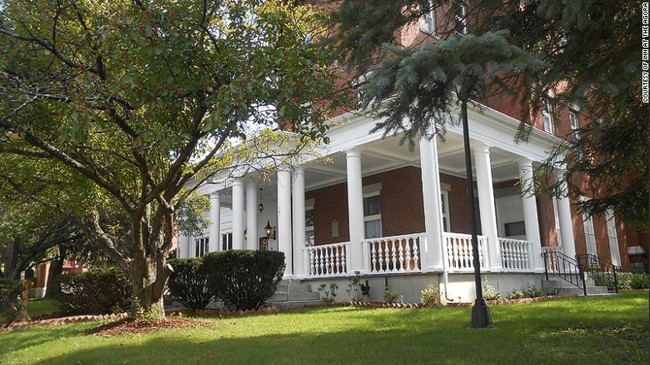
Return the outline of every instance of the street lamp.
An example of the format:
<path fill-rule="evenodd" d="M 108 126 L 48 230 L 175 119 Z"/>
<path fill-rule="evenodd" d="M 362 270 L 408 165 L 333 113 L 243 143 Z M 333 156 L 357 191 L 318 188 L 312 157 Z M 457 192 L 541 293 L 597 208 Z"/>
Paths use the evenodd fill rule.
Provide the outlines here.
<path fill-rule="evenodd" d="M 463 97 L 461 101 L 461 115 L 463 130 L 463 137 L 466 167 L 467 173 L 466 172 L 470 217 L 471 237 L 473 257 L 474 273 L 476 292 L 476 300 L 472 308 L 472 313 L 471 328 L 485 328 L 494 327 L 491 317 L 489 309 L 483 297 L 481 279 L 476 218 L 474 199 L 473 178 L 471 157 L 469 135 L 467 106 L 467 98 Z"/>

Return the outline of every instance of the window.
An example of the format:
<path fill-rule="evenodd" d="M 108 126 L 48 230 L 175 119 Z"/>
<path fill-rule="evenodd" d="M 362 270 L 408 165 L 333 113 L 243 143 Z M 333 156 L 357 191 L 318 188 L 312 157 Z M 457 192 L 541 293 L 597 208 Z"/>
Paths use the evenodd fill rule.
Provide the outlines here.
<path fill-rule="evenodd" d="M 381 212 L 381 201 L 379 192 L 368 194 L 363 198 L 364 223 L 365 229 L 365 239 L 382 237 Z"/>
<path fill-rule="evenodd" d="M 209 252 L 209 238 L 207 237 L 201 237 L 203 238 L 199 238 L 195 239 L 195 257 L 200 257 L 204 255 Z"/>
<path fill-rule="evenodd" d="M 551 103 L 549 100 L 545 100 L 544 103 L 542 112 L 543 118 L 543 125 L 544 131 L 549 132 L 547 133 L 553 134 L 553 125 L 552 108 Z"/>
<path fill-rule="evenodd" d="M 597 256 L 597 252 L 595 235 L 592 217 L 587 215 L 588 214 L 584 213 L 582 215 L 587 252 L 589 254 Z M 583 200 L 586 198 L 582 198 Z"/>
<path fill-rule="evenodd" d="M 465 35 L 467 32 L 467 10 L 466 12 L 467 0 L 454 0 L 454 28 L 458 34 Z"/>
<path fill-rule="evenodd" d="M 616 224 L 615 218 L 611 209 L 606 210 L 606 218 L 608 237 L 610 249 L 611 261 L 612 265 L 621 266 L 621 263 L 619 247 L 617 235 Z"/>
<path fill-rule="evenodd" d="M 222 234 L 222 250 L 231 250 L 232 248 L 232 241 L 233 237 L 232 233 L 225 233 L 227 234 Z"/>
<path fill-rule="evenodd" d="M 307 247 L 315 245 L 314 236 L 315 238 L 314 231 L 314 211 L 313 204 L 305 207 L 305 240 L 306 240 L 305 244 Z"/>
<path fill-rule="evenodd" d="M 433 1 L 429 0 L 430 10 L 424 14 L 420 21 L 420 30 L 426 33 L 431 35 L 435 34 L 435 30 L 436 26 L 435 21 L 435 14 L 432 2 Z"/>
<path fill-rule="evenodd" d="M 506 237 L 523 236 L 527 235 L 526 234 L 525 225 L 525 221 L 520 221 L 516 222 L 504 223 L 505 233 Z"/>
<path fill-rule="evenodd" d="M 448 198 L 449 192 L 447 191 L 442 191 L 441 194 L 441 207 L 442 211 L 443 231 L 445 232 L 449 232 L 450 230 L 449 203 L 449 199 Z"/>
<path fill-rule="evenodd" d="M 579 127 L 577 114 L 573 111 L 569 111 L 569 118 L 570 126 L 572 131 L 572 135 L 574 140 L 578 140 L 579 138 L 579 130 L 578 132 Z"/>

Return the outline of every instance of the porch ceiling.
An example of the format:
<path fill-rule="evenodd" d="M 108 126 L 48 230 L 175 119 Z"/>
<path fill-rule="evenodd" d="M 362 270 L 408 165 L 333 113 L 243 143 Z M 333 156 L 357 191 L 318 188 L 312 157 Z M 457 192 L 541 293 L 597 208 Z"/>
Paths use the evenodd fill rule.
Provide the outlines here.
<path fill-rule="evenodd" d="M 407 142 L 400 144 L 400 136 L 391 136 L 358 147 L 361 153 L 361 164 L 363 176 L 368 176 L 406 166 L 420 167 L 419 143 L 414 144 L 412 151 Z M 346 159 L 345 152 L 339 152 L 329 156 L 327 160 L 322 159 L 311 162 L 305 165 L 305 183 L 308 190 L 346 181 Z M 444 142 L 438 140 L 438 159 L 441 172 L 448 174 L 462 177 L 466 175 L 464 156 L 464 150 L 461 136 L 448 133 Z M 516 156 L 493 147 L 490 151 L 493 179 L 495 183 L 514 179 L 518 177 L 518 170 L 516 162 Z"/>

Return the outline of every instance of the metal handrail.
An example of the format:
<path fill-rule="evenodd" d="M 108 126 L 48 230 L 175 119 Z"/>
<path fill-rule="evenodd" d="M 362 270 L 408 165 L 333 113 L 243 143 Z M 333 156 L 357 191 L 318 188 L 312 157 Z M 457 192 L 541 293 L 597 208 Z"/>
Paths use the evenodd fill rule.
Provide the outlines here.
<path fill-rule="evenodd" d="M 554 276 L 559 277 L 573 285 L 583 290 L 584 295 L 587 296 L 587 289 L 584 271 L 582 265 L 575 259 L 560 252 L 550 250 L 543 253 L 545 268 L 545 272 L 546 280 L 549 280 L 549 276 Z"/>
<path fill-rule="evenodd" d="M 602 261 L 598 260 L 597 256 L 592 254 L 581 254 L 576 256 L 577 260 L 585 272 L 589 274 L 589 276 L 596 281 L 604 282 L 609 288 L 609 276 L 612 275 L 614 289 L 617 294 L 618 292 L 618 281 L 617 274 L 618 270 L 617 266 L 608 261 Z"/>

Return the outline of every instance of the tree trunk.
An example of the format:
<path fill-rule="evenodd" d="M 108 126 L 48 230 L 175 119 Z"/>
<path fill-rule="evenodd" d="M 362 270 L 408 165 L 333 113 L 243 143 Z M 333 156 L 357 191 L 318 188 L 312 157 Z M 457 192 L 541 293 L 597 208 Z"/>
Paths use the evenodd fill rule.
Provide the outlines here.
<path fill-rule="evenodd" d="M 167 267 L 166 259 L 161 255 L 157 255 L 160 257 L 148 258 L 150 257 L 135 259 L 133 270 L 133 297 L 136 299 L 132 308 L 131 317 L 135 318 L 145 316 L 149 319 L 149 315 L 155 321 L 160 320 L 164 320 L 165 316 L 164 312 L 163 295 L 167 280 L 171 272 Z"/>
<path fill-rule="evenodd" d="M 48 274 L 48 281 L 47 281 L 45 298 L 56 298 L 61 292 L 60 287 L 60 283 L 58 280 L 59 276 L 63 273 L 63 264 L 66 256 L 67 250 L 64 245 L 59 245 L 59 256 L 55 259 L 51 261 Z"/>
<path fill-rule="evenodd" d="M 22 270 L 18 267 L 19 259 L 19 249 L 18 244 L 14 241 L 9 241 L 6 245 L 2 254 L 2 263 L 4 266 L 4 277 L 7 279 L 17 280 L 20 279 L 20 273 Z"/>
<path fill-rule="evenodd" d="M 131 278 L 133 286 L 133 295 L 134 301 L 131 312 L 131 318 L 157 321 L 161 321 L 165 319 L 163 296 L 167 281 L 171 273 L 166 261 L 172 237 L 165 233 L 170 231 L 163 229 L 156 233 L 151 232 L 148 224 L 135 224 L 132 238 L 135 245 L 133 266 L 131 272 Z M 164 222 L 159 222 L 162 227 L 167 224 L 167 218 Z"/>

